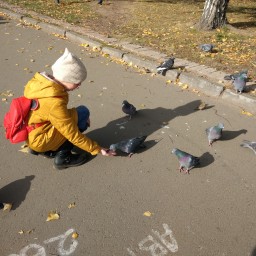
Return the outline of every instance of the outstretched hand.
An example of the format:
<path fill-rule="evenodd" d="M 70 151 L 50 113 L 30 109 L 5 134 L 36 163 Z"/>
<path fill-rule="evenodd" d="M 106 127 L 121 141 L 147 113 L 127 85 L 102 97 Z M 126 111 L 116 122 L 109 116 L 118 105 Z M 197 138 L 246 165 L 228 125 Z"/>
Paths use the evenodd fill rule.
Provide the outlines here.
<path fill-rule="evenodd" d="M 116 152 L 112 150 L 103 148 L 101 150 L 101 154 L 104 156 L 115 156 L 116 154 Z"/>

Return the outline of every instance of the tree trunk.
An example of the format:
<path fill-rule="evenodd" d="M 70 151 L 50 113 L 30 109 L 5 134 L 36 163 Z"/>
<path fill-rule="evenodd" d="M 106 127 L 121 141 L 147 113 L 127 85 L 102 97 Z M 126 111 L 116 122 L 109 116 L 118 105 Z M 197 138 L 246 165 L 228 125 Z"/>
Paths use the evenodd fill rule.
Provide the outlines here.
<path fill-rule="evenodd" d="M 198 25 L 199 29 L 206 30 L 216 29 L 217 28 L 227 24 L 226 12 L 227 10 L 229 0 L 205 0 L 205 3 L 203 13 L 200 21 Z"/>

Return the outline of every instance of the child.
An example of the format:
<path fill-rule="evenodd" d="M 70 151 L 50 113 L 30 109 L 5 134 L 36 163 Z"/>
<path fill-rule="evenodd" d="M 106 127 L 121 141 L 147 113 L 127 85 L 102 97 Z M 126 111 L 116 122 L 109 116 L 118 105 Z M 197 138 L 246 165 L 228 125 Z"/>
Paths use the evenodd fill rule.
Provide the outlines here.
<path fill-rule="evenodd" d="M 56 169 L 62 169 L 81 165 L 85 163 L 87 159 L 86 154 L 72 154 L 71 149 L 76 146 L 93 155 L 100 153 L 105 156 L 116 155 L 113 151 L 103 148 L 96 142 L 82 134 L 90 125 L 89 112 L 88 108 L 84 106 L 80 106 L 76 108 L 68 109 L 67 106 L 69 97 L 67 92 L 78 88 L 87 76 L 87 71 L 84 65 L 78 57 L 69 52 L 66 47 L 64 54 L 52 65 L 53 76 L 44 72 L 35 74 L 33 78 L 25 85 L 24 96 L 30 99 L 36 99 L 37 106 L 33 106 L 33 110 L 30 114 L 28 124 L 29 134 L 27 142 L 31 153 L 36 155 L 41 154 L 49 158 L 54 158 L 54 165 Z"/>

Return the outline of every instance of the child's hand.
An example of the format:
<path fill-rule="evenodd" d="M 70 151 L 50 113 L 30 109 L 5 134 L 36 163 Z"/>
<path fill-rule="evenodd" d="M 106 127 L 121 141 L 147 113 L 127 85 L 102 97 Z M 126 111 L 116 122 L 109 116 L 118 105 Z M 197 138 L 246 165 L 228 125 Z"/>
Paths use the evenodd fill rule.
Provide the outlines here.
<path fill-rule="evenodd" d="M 104 156 L 115 156 L 116 154 L 116 152 L 112 150 L 103 148 L 101 150 L 101 154 Z"/>

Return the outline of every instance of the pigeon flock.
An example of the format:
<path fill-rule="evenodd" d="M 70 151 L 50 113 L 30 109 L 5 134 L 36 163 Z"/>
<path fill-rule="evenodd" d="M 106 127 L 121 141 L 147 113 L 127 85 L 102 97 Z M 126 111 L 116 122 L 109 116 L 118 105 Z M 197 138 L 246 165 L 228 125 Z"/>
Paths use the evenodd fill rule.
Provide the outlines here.
<path fill-rule="evenodd" d="M 110 150 L 115 152 L 118 150 L 125 153 L 130 157 L 139 149 L 145 147 L 144 142 L 148 136 L 141 136 L 124 140 L 110 145 Z M 189 174 L 190 170 L 196 166 L 200 165 L 200 158 L 192 155 L 177 148 L 175 148 L 170 152 L 178 157 L 179 165 L 179 170 Z M 228 75 L 223 78 L 226 80 L 231 80 L 233 85 L 236 92 L 241 94 L 244 91 L 248 77 L 248 70 L 242 70 L 241 72 Z M 205 130 L 207 137 L 209 146 L 212 146 L 213 142 L 221 139 L 224 126 L 223 122 L 218 124 L 210 127 Z M 156 67 L 157 73 L 163 75 L 174 66 L 175 57 L 171 57 Z M 129 118 L 130 121 L 134 115 L 138 112 L 135 106 L 126 100 L 122 101 L 122 110 Z M 251 149 L 256 155 L 256 142 L 244 140 L 240 146 L 242 147 Z M 213 51 L 214 45 L 210 44 L 203 44 L 199 46 L 202 51 L 211 53 Z M 197 109 L 198 110 L 202 110 L 206 108 L 206 104 L 203 101 Z"/>

